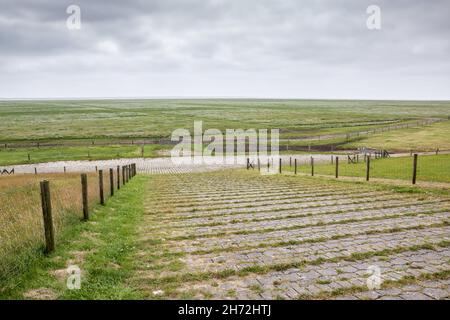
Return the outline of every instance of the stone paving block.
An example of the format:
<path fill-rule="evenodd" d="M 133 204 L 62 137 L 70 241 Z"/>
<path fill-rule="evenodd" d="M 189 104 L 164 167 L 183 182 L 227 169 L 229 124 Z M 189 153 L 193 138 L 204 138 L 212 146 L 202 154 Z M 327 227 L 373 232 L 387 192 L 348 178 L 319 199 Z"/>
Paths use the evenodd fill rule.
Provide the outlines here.
<path fill-rule="evenodd" d="M 392 253 L 398 249 L 450 240 L 450 227 L 443 227 L 442 222 L 450 219 L 450 205 L 440 197 L 428 196 L 419 201 L 424 195 L 404 194 L 375 190 L 369 186 L 361 193 L 362 186 L 347 185 L 339 190 L 339 185 L 317 180 L 277 177 L 247 176 L 231 172 L 221 172 L 173 176 L 168 179 L 154 179 L 154 190 L 160 190 L 145 202 L 148 213 L 144 218 L 143 230 L 148 232 L 148 240 L 154 240 L 155 234 L 165 239 L 162 245 L 165 250 L 186 254 L 179 260 L 186 264 L 181 270 L 163 274 L 180 275 L 187 272 L 219 271 L 228 269 L 239 270 L 245 267 L 258 266 L 289 265 L 295 262 L 302 262 L 301 268 L 275 269 L 264 272 L 218 278 L 215 285 L 209 280 L 183 283 L 178 290 L 197 290 L 215 298 L 236 299 L 273 299 L 278 298 L 295 299 L 299 296 L 320 297 L 338 290 L 352 289 L 351 293 L 333 299 L 448 299 L 450 290 L 450 279 L 439 279 L 426 281 L 414 280 L 411 284 L 395 286 L 374 291 L 365 290 L 369 274 L 367 268 L 374 265 L 381 268 L 383 280 L 399 281 L 405 277 L 428 275 L 449 269 L 450 249 L 446 246 Z M 389 249 L 394 251 L 381 256 L 371 256 L 366 253 Z M 353 292 L 353 288 L 357 288 L 363 292 Z"/>

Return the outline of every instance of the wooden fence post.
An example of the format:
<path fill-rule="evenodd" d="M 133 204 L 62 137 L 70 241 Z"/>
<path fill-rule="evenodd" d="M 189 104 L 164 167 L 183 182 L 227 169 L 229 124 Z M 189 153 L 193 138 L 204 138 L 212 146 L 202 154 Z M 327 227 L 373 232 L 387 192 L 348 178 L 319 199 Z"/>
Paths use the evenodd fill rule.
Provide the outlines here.
<path fill-rule="evenodd" d="M 117 189 L 120 190 L 120 166 L 117 166 Z"/>
<path fill-rule="evenodd" d="M 99 170 L 99 190 L 100 204 L 103 205 L 105 204 L 104 193 L 103 176 L 103 170 Z"/>
<path fill-rule="evenodd" d="M 289 166 L 292 167 L 292 159 L 290 156 L 289 161 Z"/>
<path fill-rule="evenodd" d="M 249 169 L 249 158 L 247 158 L 247 167 L 246 167 L 248 171 Z"/>
<path fill-rule="evenodd" d="M 339 157 L 336 157 L 335 161 L 336 165 L 335 177 L 338 178 L 339 176 Z"/>
<path fill-rule="evenodd" d="M 282 160 L 280 156 L 279 161 L 279 174 L 283 173 L 282 172 Z"/>
<path fill-rule="evenodd" d="M 413 165 L 413 171 L 412 184 L 414 185 L 416 184 L 417 172 L 418 156 L 418 154 L 414 154 Z"/>
<path fill-rule="evenodd" d="M 333 155 L 331 155 L 331 165 L 333 165 L 334 164 Z"/>
<path fill-rule="evenodd" d="M 257 162 L 258 160 L 258 171 L 262 170 L 261 169 L 260 163 L 260 159 L 258 158 Z"/>
<path fill-rule="evenodd" d="M 267 172 L 271 171 L 270 170 L 270 161 L 268 157 L 267 162 Z"/>
<path fill-rule="evenodd" d="M 315 158 L 311 157 L 311 176 L 314 176 L 314 159 Z"/>
<path fill-rule="evenodd" d="M 88 190 L 87 175 L 85 174 L 81 174 L 82 195 L 83 213 L 83 217 L 85 221 L 89 220 L 89 216 L 88 199 Z"/>
<path fill-rule="evenodd" d="M 113 196 L 114 194 L 114 172 L 112 168 L 109 169 L 110 186 L 110 196 Z"/>
<path fill-rule="evenodd" d="M 122 166 L 122 185 L 125 185 L 126 184 L 125 173 L 125 166 Z"/>
<path fill-rule="evenodd" d="M 370 177 L 370 157 L 367 158 L 366 169 L 366 181 L 369 181 Z"/>
<path fill-rule="evenodd" d="M 294 159 L 295 173 L 296 176 L 297 174 L 297 159 Z"/>
<path fill-rule="evenodd" d="M 43 214 L 44 226 L 45 237 L 46 247 L 45 252 L 48 253 L 52 252 L 55 248 L 54 235 L 54 231 L 52 217 L 52 210 L 50 192 L 49 182 L 45 180 L 40 182 L 41 198 L 42 210 Z"/>

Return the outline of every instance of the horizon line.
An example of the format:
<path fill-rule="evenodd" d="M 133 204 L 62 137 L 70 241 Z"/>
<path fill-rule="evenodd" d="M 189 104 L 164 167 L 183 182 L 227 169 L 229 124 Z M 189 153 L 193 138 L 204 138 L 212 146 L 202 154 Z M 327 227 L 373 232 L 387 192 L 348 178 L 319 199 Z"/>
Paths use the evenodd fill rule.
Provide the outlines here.
<path fill-rule="evenodd" d="M 125 97 L 38 97 L 26 98 L 22 97 L 8 98 L 0 97 L 0 101 L 70 101 L 77 100 L 81 101 L 86 100 L 278 100 L 283 101 L 290 100 L 313 101 L 398 101 L 415 102 L 413 101 L 422 102 L 450 102 L 450 99 L 392 99 L 382 98 L 378 99 L 368 98 L 319 98 L 313 97 L 309 98 L 299 97 L 260 97 L 238 96 L 143 96 L 141 97 L 137 96 L 133 97 L 127 96 Z"/>

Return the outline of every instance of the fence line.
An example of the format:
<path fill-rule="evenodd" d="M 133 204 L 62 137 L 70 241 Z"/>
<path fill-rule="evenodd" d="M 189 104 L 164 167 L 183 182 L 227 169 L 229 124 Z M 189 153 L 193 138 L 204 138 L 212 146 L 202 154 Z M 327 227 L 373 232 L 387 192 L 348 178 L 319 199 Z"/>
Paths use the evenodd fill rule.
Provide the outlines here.
<path fill-rule="evenodd" d="M 289 165 L 282 166 L 281 160 L 276 171 L 269 170 L 274 163 L 267 159 L 267 172 L 278 173 L 306 174 L 312 176 L 333 176 L 337 179 L 342 176 L 351 177 L 359 177 L 366 181 L 370 181 L 373 178 L 378 178 L 404 180 L 409 180 L 413 186 L 419 181 L 445 182 L 450 183 L 450 154 L 436 155 L 420 155 L 416 153 L 411 157 L 398 157 L 390 158 L 379 155 L 373 159 L 371 154 L 366 154 L 363 158 L 356 155 L 349 158 L 345 162 L 341 162 L 339 156 L 332 156 L 329 162 L 321 157 L 316 164 L 316 159 L 313 155 L 308 160 L 304 159 L 300 162 L 298 158 L 294 158 L 294 165 L 292 168 L 292 156 L 289 160 Z M 254 169 L 254 167 L 250 162 L 249 157 L 247 169 Z M 254 157 L 253 162 L 262 160 Z M 260 166 L 257 170 L 261 171 Z"/>

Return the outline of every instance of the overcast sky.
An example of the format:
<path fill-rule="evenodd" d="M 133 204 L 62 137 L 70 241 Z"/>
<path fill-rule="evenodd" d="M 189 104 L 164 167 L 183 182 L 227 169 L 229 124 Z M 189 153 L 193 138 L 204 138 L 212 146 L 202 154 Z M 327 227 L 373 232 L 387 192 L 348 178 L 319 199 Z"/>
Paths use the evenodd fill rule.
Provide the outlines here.
<path fill-rule="evenodd" d="M 73 1 L 57 0 L 0 0 L 0 98 L 90 97 L 220 97 L 404 99 L 450 99 L 450 1 L 446 0 L 305 0 L 120 0 L 81 0 Z M 81 9 L 81 30 L 69 30 L 66 25 L 67 7 L 76 3 Z M 381 9 L 381 30 L 369 30 L 366 25 L 367 16 L 366 10 L 369 5 L 378 5 Z"/>

